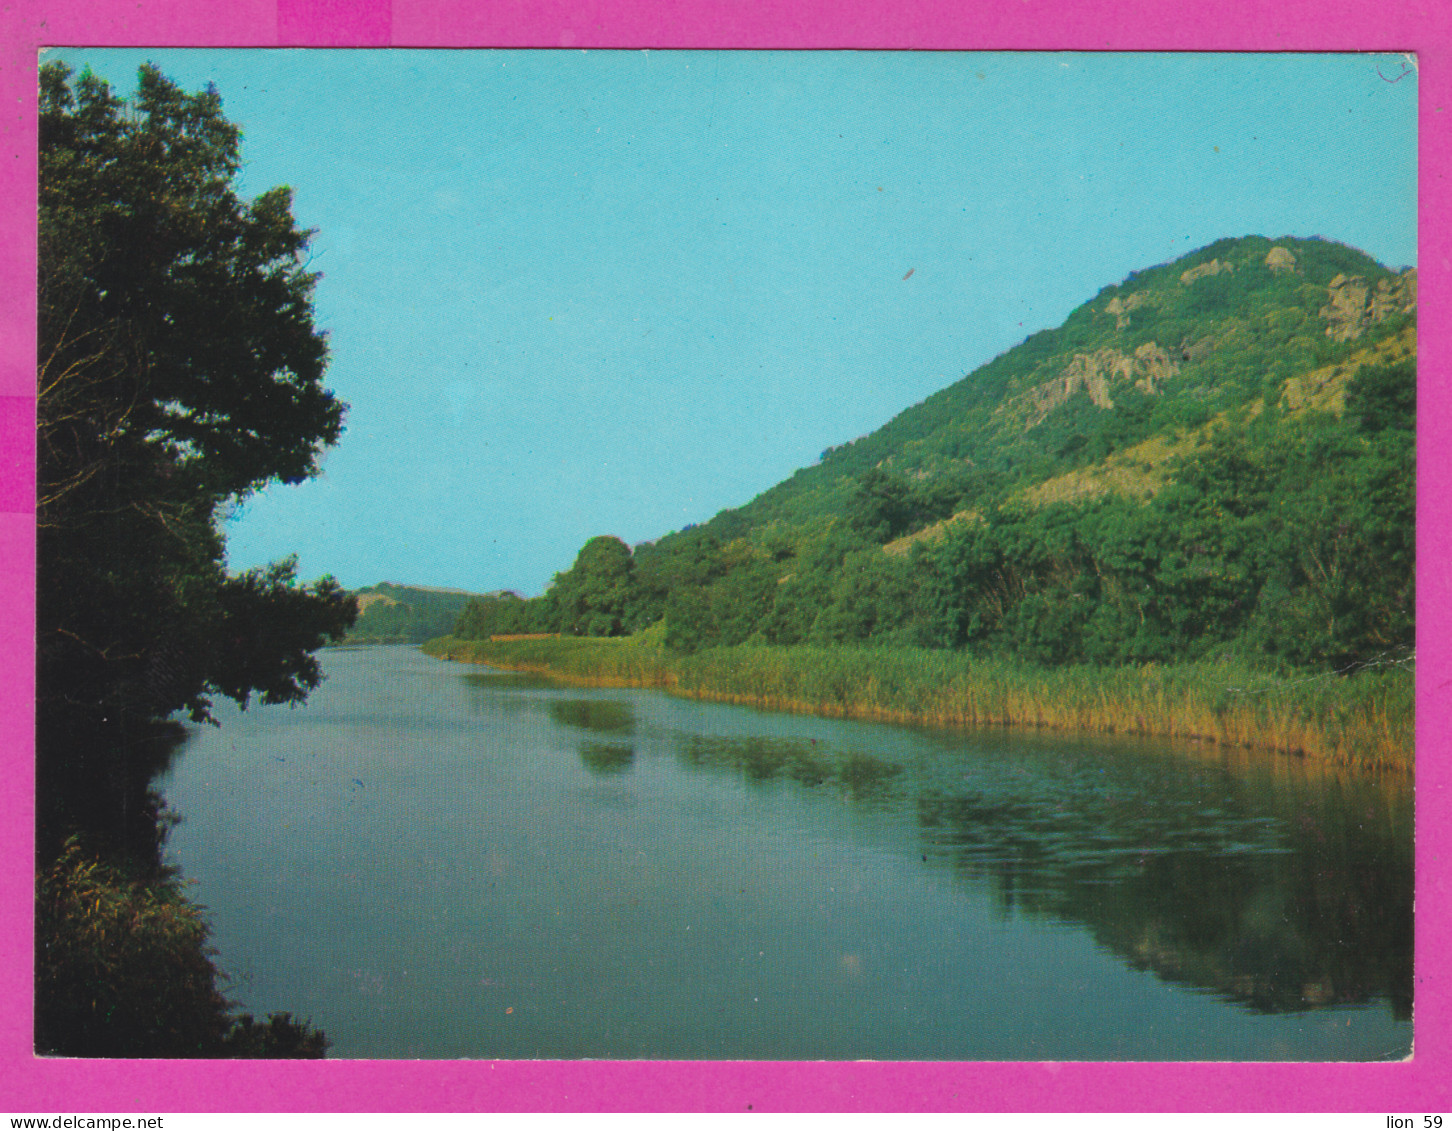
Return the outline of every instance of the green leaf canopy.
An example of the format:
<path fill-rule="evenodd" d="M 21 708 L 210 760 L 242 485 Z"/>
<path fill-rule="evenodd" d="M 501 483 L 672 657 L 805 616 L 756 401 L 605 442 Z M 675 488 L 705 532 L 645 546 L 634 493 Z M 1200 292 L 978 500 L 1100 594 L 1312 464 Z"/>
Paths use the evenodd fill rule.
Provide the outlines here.
<path fill-rule="evenodd" d="M 238 576 L 227 573 L 220 521 L 227 507 L 273 481 L 295 483 L 317 473 L 321 452 L 341 437 L 345 406 L 323 383 L 328 345 L 312 319 L 316 275 L 307 270 L 310 233 L 295 226 L 286 187 L 243 201 L 232 186 L 241 165 L 239 129 L 225 119 L 216 89 L 188 95 L 150 66 L 141 68 L 135 96 L 122 101 L 102 79 L 49 63 L 40 75 L 38 411 L 38 745 L 43 833 L 97 825 L 133 803 L 148 774 L 136 737 L 178 709 L 208 720 L 213 696 L 299 702 L 321 677 L 313 650 L 347 630 L 357 607 L 331 579 L 299 586 L 291 560 Z"/>

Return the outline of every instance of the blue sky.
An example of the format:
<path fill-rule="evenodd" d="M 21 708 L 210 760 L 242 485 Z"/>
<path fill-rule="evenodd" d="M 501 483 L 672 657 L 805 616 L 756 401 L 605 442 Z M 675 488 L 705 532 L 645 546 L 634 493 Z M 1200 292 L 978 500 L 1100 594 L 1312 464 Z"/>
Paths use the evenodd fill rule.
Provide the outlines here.
<path fill-rule="evenodd" d="M 594 534 L 646 541 L 745 502 L 835 445 L 869 432 L 1129 274 L 1230 235 L 1321 236 L 1358 246 L 1391 267 L 1416 263 L 1416 74 L 1401 56 L 994 53 L 176 50 L 67 50 L 50 53 L 130 93 L 138 64 L 149 59 L 188 90 L 213 81 L 244 136 L 243 195 L 291 184 L 298 223 L 316 229 L 317 317 L 331 337 L 330 385 L 350 406 L 346 434 L 316 480 L 252 497 L 228 523 L 230 563 L 239 570 L 297 552 L 304 577 L 331 573 L 350 588 L 385 581 L 538 594 Z"/>

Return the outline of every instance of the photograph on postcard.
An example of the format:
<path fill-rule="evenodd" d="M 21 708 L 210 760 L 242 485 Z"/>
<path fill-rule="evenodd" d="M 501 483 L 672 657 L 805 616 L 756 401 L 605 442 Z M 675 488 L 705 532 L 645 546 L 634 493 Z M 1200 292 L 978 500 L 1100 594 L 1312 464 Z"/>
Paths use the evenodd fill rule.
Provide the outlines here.
<path fill-rule="evenodd" d="M 40 1056 L 735 1060 L 1368 1061 L 1412 1055 L 1418 64 L 1407 55 L 813 51 L 63 49 L 40 54 L 36 1047 Z"/>

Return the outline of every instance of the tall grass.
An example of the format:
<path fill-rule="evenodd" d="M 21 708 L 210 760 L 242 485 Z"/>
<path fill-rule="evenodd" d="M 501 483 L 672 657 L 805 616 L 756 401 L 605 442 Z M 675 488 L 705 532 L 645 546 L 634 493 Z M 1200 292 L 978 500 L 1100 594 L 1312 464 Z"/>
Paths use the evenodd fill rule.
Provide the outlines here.
<path fill-rule="evenodd" d="M 1343 676 L 1277 678 L 1236 663 L 1042 668 L 1009 661 L 974 658 L 959 652 L 920 649 L 742 645 L 685 655 L 669 653 L 651 633 L 628 639 L 553 638 L 462 642 L 447 637 L 425 644 L 425 651 L 443 658 L 546 673 L 566 680 L 603 685 L 658 688 L 686 696 L 798 712 L 938 726 L 1009 726 L 1185 738 L 1236 747 L 1271 750 L 1360 767 L 1411 771 L 1413 764 L 1414 680 L 1410 669 L 1390 668 Z"/>
<path fill-rule="evenodd" d="M 73 837 L 38 879 L 36 912 L 36 1052 L 46 1055 L 117 1057 L 322 1057 L 329 1043 L 323 1033 L 280 1012 L 257 1024 L 250 1015 L 235 1017 L 219 986 L 225 980 L 215 965 L 203 910 L 187 898 L 179 881 L 171 873 L 139 878 L 85 851 Z"/>

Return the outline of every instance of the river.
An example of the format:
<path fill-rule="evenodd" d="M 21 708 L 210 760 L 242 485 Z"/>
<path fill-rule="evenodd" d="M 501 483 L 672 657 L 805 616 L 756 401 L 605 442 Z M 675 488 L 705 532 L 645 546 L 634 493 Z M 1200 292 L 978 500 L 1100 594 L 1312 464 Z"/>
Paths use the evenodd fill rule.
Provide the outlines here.
<path fill-rule="evenodd" d="M 341 1058 L 525 1058 L 1049 1060 L 1352 1060 L 1405 1058 L 1411 1050 L 1412 799 L 1410 787 L 1285 759 L 1156 742 L 1000 732 L 957 732 L 769 713 L 640 691 L 580 688 L 436 660 L 408 647 L 372 647 L 324 652 L 326 680 L 304 708 L 219 709 L 222 726 L 196 728 L 157 784 L 182 819 L 166 849 L 209 911 L 231 997 L 256 1014 L 285 1009 L 324 1028 Z"/>

